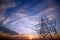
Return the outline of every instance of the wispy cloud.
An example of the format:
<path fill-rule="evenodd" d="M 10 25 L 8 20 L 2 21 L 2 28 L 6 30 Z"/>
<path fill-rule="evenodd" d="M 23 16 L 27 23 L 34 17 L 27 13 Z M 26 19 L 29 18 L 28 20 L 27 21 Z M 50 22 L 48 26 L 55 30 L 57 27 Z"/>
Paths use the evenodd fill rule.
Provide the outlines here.
<path fill-rule="evenodd" d="M 50 17 L 55 17 L 56 18 L 56 8 L 58 7 L 54 3 L 52 0 L 46 0 L 43 3 L 35 3 L 34 1 L 32 4 L 31 2 L 28 2 L 26 4 L 23 5 L 22 3 L 20 7 L 20 4 L 19 4 L 19 8 L 18 9 L 15 9 L 15 11 L 11 13 L 12 15 L 9 18 L 7 18 L 4 20 L 5 16 L 4 16 L 6 14 L 6 9 L 8 9 L 8 8 L 13 8 L 16 7 L 18 3 L 15 3 L 15 2 L 9 2 L 9 0 L 5 0 L 5 1 L 3 1 L 4 3 L 3 3 L 0 5 L 0 14 L 4 14 L 4 15 L 0 15 L 0 20 L 4 20 L 3 24 L 6 25 L 6 27 L 18 32 L 20 33 L 21 32 L 21 27 L 22 27 L 22 29 L 24 29 L 23 32 L 25 32 L 26 30 L 31 30 L 32 31 L 32 29 L 29 29 L 29 28 L 34 28 L 34 25 L 38 24 L 38 22 L 39 21 L 41 16 L 47 16 L 49 19 Z M 26 26 L 27 28 L 24 28 Z M 7 15 L 6 15 L 7 16 Z M 32 25 L 33 25 L 33 26 Z M 34 31 L 34 30 L 33 31 Z"/>
<path fill-rule="evenodd" d="M 12 19 L 9 18 L 7 19 L 3 22 L 3 25 L 5 25 Z"/>
<path fill-rule="evenodd" d="M 3 0 L 2 2 L 3 2 L 0 6 L 1 9 L 6 9 L 11 7 L 15 7 L 17 5 L 16 2 L 11 2 L 7 0 Z"/>
<path fill-rule="evenodd" d="M 3 14 L 0 14 L 0 21 L 4 20 L 5 19 Z"/>
<path fill-rule="evenodd" d="M 51 16 L 56 17 L 56 10 L 55 12 L 56 8 L 57 7 L 52 7 L 54 8 L 48 8 L 42 11 L 35 15 L 44 16 Z"/>

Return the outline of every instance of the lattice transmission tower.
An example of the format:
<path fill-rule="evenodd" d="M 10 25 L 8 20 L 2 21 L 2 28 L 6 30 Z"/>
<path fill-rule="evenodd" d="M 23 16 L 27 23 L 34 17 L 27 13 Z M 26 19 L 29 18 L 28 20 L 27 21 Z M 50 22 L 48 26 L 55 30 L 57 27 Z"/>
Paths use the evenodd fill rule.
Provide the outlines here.
<path fill-rule="evenodd" d="M 45 16 L 41 17 L 41 19 L 37 25 L 35 25 L 36 29 L 34 30 L 36 30 L 38 34 L 43 36 L 43 38 L 47 36 L 49 34 L 52 39 L 52 37 L 51 33 L 54 32 L 55 35 L 58 35 L 56 28 L 56 19 L 52 17 L 50 18 L 46 18 L 48 17 Z"/>

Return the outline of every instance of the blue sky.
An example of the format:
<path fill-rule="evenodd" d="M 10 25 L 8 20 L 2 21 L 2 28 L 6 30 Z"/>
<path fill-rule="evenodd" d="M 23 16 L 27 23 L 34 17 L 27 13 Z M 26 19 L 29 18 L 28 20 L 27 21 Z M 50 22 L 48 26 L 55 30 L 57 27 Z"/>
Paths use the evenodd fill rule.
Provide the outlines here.
<path fill-rule="evenodd" d="M 50 17 L 55 17 L 57 21 L 57 26 L 56 26 L 58 30 L 60 30 L 60 25 L 59 24 L 60 24 L 60 21 L 59 20 L 60 20 L 60 16 L 59 16 L 60 14 L 59 13 L 60 13 L 60 8 L 59 7 L 60 7 L 60 0 L 0 0 L 0 22 L 2 22 L 5 27 L 7 27 L 8 29 L 10 29 L 19 33 L 23 33 L 23 34 L 37 34 L 36 31 L 33 30 L 34 29 L 34 26 L 31 25 L 35 25 L 38 24 L 39 17 L 41 17 L 41 16 L 47 16 L 49 19 Z M 60 31 L 58 31 L 59 33 Z M 29 31 L 31 31 L 29 32 Z M 27 30 L 28 30 L 28 31 Z M 27 32 L 26 32 L 27 31 Z"/>

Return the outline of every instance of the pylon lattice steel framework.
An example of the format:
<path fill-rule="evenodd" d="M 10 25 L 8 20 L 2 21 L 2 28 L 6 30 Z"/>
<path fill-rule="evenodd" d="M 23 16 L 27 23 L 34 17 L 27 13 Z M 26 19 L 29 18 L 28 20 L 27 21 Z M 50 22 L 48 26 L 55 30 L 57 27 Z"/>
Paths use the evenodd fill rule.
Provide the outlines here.
<path fill-rule="evenodd" d="M 40 35 L 42 35 L 44 37 L 48 35 L 49 33 L 51 38 L 52 38 L 51 32 L 54 32 L 55 35 L 58 34 L 56 28 L 56 19 L 52 17 L 50 19 L 45 16 L 43 17 L 41 17 L 41 19 L 37 25 L 35 25 L 37 33 Z"/>

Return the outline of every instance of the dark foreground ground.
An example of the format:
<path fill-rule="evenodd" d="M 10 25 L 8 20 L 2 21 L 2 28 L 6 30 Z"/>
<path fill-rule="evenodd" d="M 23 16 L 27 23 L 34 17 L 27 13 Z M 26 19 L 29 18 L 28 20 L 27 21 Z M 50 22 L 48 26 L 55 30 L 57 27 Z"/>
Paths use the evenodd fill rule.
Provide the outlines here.
<path fill-rule="evenodd" d="M 60 40 L 60 39 L 0 39 L 1 40 Z"/>
<path fill-rule="evenodd" d="M 42 39 L 44 38 L 36 39 L 38 38 L 31 39 L 25 38 L 13 37 L 1 37 L 0 40 L 60 40 L 60 38 L 55 38 L 49 39 L 51 38 L 45 39 L 46 38 Z"/>

